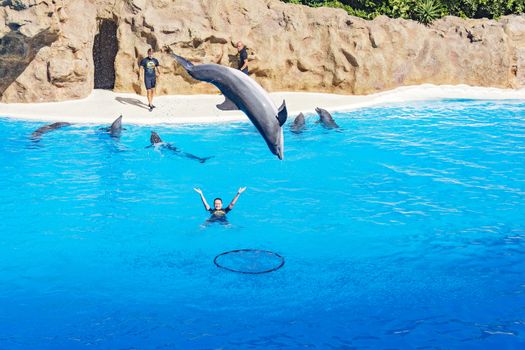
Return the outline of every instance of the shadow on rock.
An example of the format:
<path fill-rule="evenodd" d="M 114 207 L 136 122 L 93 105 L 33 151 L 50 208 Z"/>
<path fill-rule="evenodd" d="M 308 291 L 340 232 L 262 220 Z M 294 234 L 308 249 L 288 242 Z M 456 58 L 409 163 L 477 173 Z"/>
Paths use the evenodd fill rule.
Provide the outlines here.
<path fill-rule="evenodd" d="M 57 32 L 46 30 L 31 38 L 27 38 L 16 30 L 19 28 L 11 28 L 12 30 L 0 39 L 0 97 L 8 87 L 20 76 L 33 60 L 40 49 L 51 44 L 59 38 Z"/>

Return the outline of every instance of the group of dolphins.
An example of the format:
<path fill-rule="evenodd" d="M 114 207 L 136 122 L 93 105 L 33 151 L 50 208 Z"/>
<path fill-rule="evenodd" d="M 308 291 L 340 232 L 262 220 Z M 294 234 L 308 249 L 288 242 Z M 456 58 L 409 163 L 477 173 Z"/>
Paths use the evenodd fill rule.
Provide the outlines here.
<path fill-rule="evenodd" d="M 325 128 L 330 129 L 334 129 L 339 128 L 338 124 L 334 120 L 329 112 L 324 109 L 318 107 L 315 109 L 318 114 L 320 118 L 317 122 L 322 124 Z M 301 112 L 295 119 L 291 127 L 292 132 L 296 133 L 300 133 L 306 129 L 305 117 Z"/>
<path fill-rule="evenodd" d="M 145 148 L 155 147 L 169 150 L 180 156 L 198 161 L 202 163 L 214 157 L 199 157 L 181 150 L 175 146 L 169 143 L 163 142 L 159 135 L 155 132 L 151 130 L 150 141 L 150 145 Z M 31 135 L 31 140 L 38 142 L 42 136 L 45 133 L 68 126 L 73 124 L 66 122 L 57 122 L 55 123 L 43 126 L 34 131 Z M 101 128 L 98 130 L 107 133 L 113 138 L 120 138 L 123 129 L 122 126 L 122 114 L 109 127 Z"/>
<path fill-rule="evenodd" d="M 228 67 L 216 64 L 205 64 L 195 65 L 179 55 L 171 54 L 193 79 L 210 83 L 216 86 L 225 97 L 225 101 L 215 107 L 221 110 L 240 110 L 244 112 L 255 126 L 266 142 L 271 152 L 282 160 L 284 156 L 284 140 L 282 127 L 286 121 L 288 116 L 285 100 L 278 109 L 266 91 L 253 79 L 241 71 Z M 171 150 L 183 156 L 203 163 L 212 157 L 202 158 L 182 151 L 170 144 L 162 141 L 158 134 L 152 131 L 150 139 L 151 145 L 147 147 L 158 146 Z M 59 122 L 41 127 L 32 133 L 31 138 L 36 141 L 40 140 L 41 134 L 70 125 L 72 124 L 64 122 Z M 325 127 L 330 129 L 339 128 L 328 111 L 316 107 L 316 111 L 320 117 L 319 122 Z M 122 115 L 114 121 L 110 127 L 101 129 L 114 137 L 119 137 L 122 130 Z M 291 128 L 292 132 L 299 133 L 305 129 L 305 118 L 301 112 L 295 119 Z"/>

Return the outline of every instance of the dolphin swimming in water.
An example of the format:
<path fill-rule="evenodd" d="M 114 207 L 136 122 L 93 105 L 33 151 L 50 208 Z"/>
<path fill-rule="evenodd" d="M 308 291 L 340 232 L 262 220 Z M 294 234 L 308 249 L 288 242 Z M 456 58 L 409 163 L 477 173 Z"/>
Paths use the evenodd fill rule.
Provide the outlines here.
<path fill-rule="evenodd" d="M 155 145 L 163 143 L 163 142 L 160 137 L 156 132 L 152 131 L 151 132 L 150 139 L 151 145 Z"/>
<path fill-rule="evenodd" d="M 301 133 L 305 128 L 305 118 L 303 114 L 304 113 L 299 113 L 296 117 L 291 128 L 292 132 L 297 133 Z"/>
<path fill-rule="evenodd" d="M 176 153 L 177 154 L 187 158 L 197 160 L 201 163 L 205 163 L 206 160 L 213 158 L 213 156 L 209 157 L 202 158 L 189 153 L 184 152 L 180 150 L 176 147 L 169 143 L 167 143 L 163 142 L 159 135 L 155 132 L 151 130 L 151 134 L 150 139 L 151 145 L 147 147 L 155 147 L 160 146 Z"/>
<path fill-rule="evenodd" d="M 110 127 L 102 128 L 98 129 L 109 133 L 111 137 L 118 138 L 121 136 L 121 133 L 123 129 L 122 126 L 122 115 L 120 115 L 111 125 Z"/>
<path fill-rule="evenodd" d="M 57 122 L 47 125 L 43 126 L 34 131 L 31 135 L 31 139 L 34 141 L 39 141 L 42 135 L 51 131 L 54 130 L 71 125 L 71 123 L 65 122 Z"/>
<path fill-rule="evenodd" d="M 180 63 L 190 76 L 197 80 L 208 82 L 216 86 L 226 98 L 224 102 L 216 107 L 221 110 L 240 110 L 244 112 L 256 127 L 266 142 L 269 148 L 273 154 L 277 155 L 279 159 L 283 159 L 284 155 L 284 138 L 282 129 L 282 125 L 286 122 L 287 116 L 287 110 L 284 100 L 281 106 L 277 108 L 266 91 L 254 80 L 242 72 L 238 70 L 216 64 L 206 64 L 194 65 L 183 57 L 173 54 L 171 55 Z"/>
<path fill-rule="evenodd" d="M 319 121 L 325 128 L 329 129 L 340 128 L 334 120 L 329 112 L 321 108 L 316 107 L 318 108 L 314 108 L 320 117 Z"/>

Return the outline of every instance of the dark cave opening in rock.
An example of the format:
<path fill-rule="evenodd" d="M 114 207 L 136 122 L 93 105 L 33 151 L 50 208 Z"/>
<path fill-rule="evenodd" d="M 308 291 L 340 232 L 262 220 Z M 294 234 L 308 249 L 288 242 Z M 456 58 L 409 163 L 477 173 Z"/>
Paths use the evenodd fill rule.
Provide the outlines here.
<path fill-rule="evenodd" d="M 117 25 L 114 21 L 105 19 L 98 22 L 98 32 L 94 39 L 93 51 L 94 67 L 94 89 L 113 89 L 115 84 L 115 58 L 118 50 L 117 29 Z"/>

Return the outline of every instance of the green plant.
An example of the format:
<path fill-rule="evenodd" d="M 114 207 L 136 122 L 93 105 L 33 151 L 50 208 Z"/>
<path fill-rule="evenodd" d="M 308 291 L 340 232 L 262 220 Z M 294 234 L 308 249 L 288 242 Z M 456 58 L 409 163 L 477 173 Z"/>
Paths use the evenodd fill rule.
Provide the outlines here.
<path fill-rule="evenodd" d="M 443 16 L 444 9 L 441 3 L 437 0 L 418 0 L 414 9 L 412 18 L 423 24 L 428 25 L 437 19 Z"/>
<path fill-rule="evenodd" d="M 525 12 L 525 0 L 443 0 L 449 14 L 463 17 L 478 18 L 486 17 L 487 18 L 497 18 L 503 15 L 514 14 L 519 14 Z"/>
<path fill-rule="evenodd" d="M 399 18 L 414 19 L 426 24 L 432 23 L 430 22 L 445 15 L 453 15 L 462 17 L 477 18 L 487 17 L 488 18 L 497 18 L 503 15 L 518 14 L 525 12 L 525 0 L 281 0 L 285 2 L 306 5 L 313 7 L 325 6 L 345 9 L 351 15 L 368 19 L 372 19 L 379 15 L 385 15 L 394 18 Z"/>
<path fill-rule="evenodd" d="M 389 6 L 388 9 L 388 13 L 385 13 L 390 17 L 395 18 L 399 17 L 407 19 L 411 17 L 410 14 L 413 7 L 414 9 L 414 1 L 408 0 L 392 0 L 388 1 Z"/>

